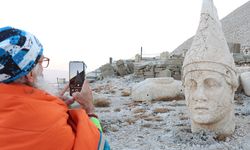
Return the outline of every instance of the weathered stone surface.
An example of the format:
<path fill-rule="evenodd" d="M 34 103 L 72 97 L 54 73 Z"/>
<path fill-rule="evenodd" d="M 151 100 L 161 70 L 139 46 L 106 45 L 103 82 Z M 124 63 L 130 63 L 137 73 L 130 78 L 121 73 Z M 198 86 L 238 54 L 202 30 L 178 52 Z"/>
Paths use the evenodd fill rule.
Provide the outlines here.
<path fill-rule="evenodd" d="M 250 72 L 250 67 L 248 66 L 244 66 L 246 67 L 239 66 L 241 67 L 236 67 L 236 71 L 239 76 L 239 79 L 240 83 L 238 88 L 237 89 L 236 93 L 240 93 L 244 92 L 245 94 L 245 91 L 244 91 L 241 79 L 241 74 L 248 72 Z"/>
<path fill-rule="evenodd" d="M 250 72 L 250 67 L 236 67 L 236 70 L 238 74 L 240 74 L 246 72 Z"/>
<path fill-rule="evenodd" d="M 218 18 L 217 11 L 212 0 L 203 0 L 203 4 L 200 23 L 199 27 L 195 36 L 191 47 L 187 53 L 183 63 L 183 80 L 185 88 L 185 97 L 191 119 L 191 128 L 192 132 L 198 132 L 202 130 L 207 130 L 212 131 L 219 135 L 227 136 L 232 135 L 235 129 L 234 112 L 234 107 L 233 103 L 234 97 L 234 93 L 238 86 L 238 79 L 234 62 L 232 55 L 231 55 Z"/>
<path fill-rule="evenodd" d="M 184 59 L 179 59 L 173 58 L 175 59 L 168 59 L 164 61 L 160 60 L 155 62 L 156 63 L 139 64 L 140 65 L 136 64 L 135 67 L 134 71 L 135 75 L 135 76 L 140 77 L 147 78 L 164 77 L 172 77 L 175 79 L 180 80 L 181 78 L 181 72 L 182 60 Z"/>
<path fill-rule="evenodd" d="M 158 73 L 166 69 L 167 68 L 156 68 L 155 67 L 154 72 Z"/>
<path fill-rule="evenodd" d="M 142 101 L 161 100 L 173 100 L 183 95 L 183 89 L 181 81 L 174 80 L 173 78 L 149 78 L 135 85 L 132 89 L 132 99 L 135 101 Z"/>
<path fill-rule="evenodd" d="M 241 47 L 240 43 L 228 43 L 229 48 L 231 53 L 240 53 L 240 49 Z"/>
<path fill-rule="evenodd" d="M 133 63 L 127 63 L 127 70 L 128 74 L 130 74 L 134 73 L 134 67 L 135 67 Z"/>
<path fill-rule="evenodd" d="M 146 72 L 145 71 L 144 76 L 150 76 L 154 77 L 154 72 L 152 71 L 148 72 Z"/>
<path fill-rule="evenodd" d="M 156 77 L 171 77 L 171 71 L 168 69 L 167 69 L 160 71 L 157 75 L 156 73 Z"/>
<path fill-rule="evenodd" d="M 135 56 L 135 62 L 140 62 L 141 60 L 141 55 L 137 54 Z"/>
<path fill-rule="evenodd" d="M 111 64 L 106 64 L 100 67 L 101 73 L 101 77 L 104 78 L 111 77 L 115 75 L 114 69 Z"/>
<path fill-rule="evenodd" d="M 173 72 L 173 74 L 171 75 L 174 79 L 179 80 L 181 80 L 181 73 L 179 72 Z"/>
<path fill-rule="evenodd" d="M 162 52 L 160 55 L 160 59 L 163 60 L 164 60 L 168 59 L 170 54 L 168 53 L 170 52 L 165 51 L 167 52 Z"/>
<path fill-rule="evenodd" d="M 116 63 L 116 68 L 118 75 L 123 76 L 128 74 L 127 69 L 125 65 L 123 60 L 118 60 Z"/>
<path fill-rule="evenodd" d="M 155 78 L 155 76 L 153 75 L 144 75 L 142 76 L 144 79 L 151 78 Z"/>
<path fill-rule="evenodd" d="M 246 95 L 249 96 L 250 96 L 250 72 L 245 72 L 241 74 L 240 77 L 241 84 Z"/>

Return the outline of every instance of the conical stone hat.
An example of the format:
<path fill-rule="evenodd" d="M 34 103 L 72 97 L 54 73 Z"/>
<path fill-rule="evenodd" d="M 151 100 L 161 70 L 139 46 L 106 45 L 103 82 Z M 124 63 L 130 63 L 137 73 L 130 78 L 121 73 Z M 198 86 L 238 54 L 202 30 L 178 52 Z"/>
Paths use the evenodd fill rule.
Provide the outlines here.
<path fill-rule="evenodd" d="M 195 71 L 201 71 L 201 70 L 218 72 L 219 73 L 230 79 L 232 84 L 237 87 L 238 85 L 238 80 L 237 76 L 233 57 L 230 53 L 229 48 L 222 29 L 220 21 L 218 17 L 217 11 L 213 3 L 213 0 L 203 0 L 203 4 L 201 12 L 200 21 L 198 29 L 192 43 L 191 47 L 186 54 L 183 64 L 183 80 L 185 80 L 185 76 L 190 72 Z"/>

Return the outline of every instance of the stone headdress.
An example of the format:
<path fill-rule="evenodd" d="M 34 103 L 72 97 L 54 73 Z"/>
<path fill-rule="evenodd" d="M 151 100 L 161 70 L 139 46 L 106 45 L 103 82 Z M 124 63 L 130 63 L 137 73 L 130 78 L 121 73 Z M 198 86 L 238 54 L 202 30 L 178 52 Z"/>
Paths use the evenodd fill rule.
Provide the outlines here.
<path fill-rule="evenodd" d="M 234 60 L 230 52 L 228 47 L 227 42 L 223 33 L 221 24 L 217 14 L 217 11 L 213 3 L 213 0 L 203 0 L 203 4 L 200 19 L 200 23 L 196 34 L 193 40 L 192 44 L 185 57 L 183 64 L 183 82 L 186 76 L 189 72 L 198 71 L 211 71 L 219 73 L 225 77 L 229 84 L 233 86 L 235 91 L 238 86 L 238 79 L 235 67 Z"/>

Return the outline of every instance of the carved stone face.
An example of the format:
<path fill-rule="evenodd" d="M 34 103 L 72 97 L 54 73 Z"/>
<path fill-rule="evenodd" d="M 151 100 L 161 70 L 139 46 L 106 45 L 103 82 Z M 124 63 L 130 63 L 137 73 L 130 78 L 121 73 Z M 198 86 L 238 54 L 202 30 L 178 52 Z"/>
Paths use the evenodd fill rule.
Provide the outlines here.
<path fill-rule="evenodd" d="M 231 87 L 226 81 L 224 77 L 220 74 L 216 72 L 206 71 L 195 71 L 187 74 L 184 82 L 185 88 L 185 92 L 186 102 L 191 115 L 191 119 L 198 124 L 211 124 L 216 123 L 224 118 L 233 108 L 232 100 L 234 96 L 234 92 L 233 92 Z"/>

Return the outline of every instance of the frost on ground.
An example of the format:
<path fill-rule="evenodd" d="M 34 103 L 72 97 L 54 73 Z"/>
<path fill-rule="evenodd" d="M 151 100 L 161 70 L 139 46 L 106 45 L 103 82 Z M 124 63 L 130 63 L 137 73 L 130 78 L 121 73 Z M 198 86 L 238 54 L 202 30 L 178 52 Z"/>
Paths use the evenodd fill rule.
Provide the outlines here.
<path fill-rule="evenodd" d="M 184 100 L 170 101 L 133 102 L 131 98 L 131 90 L 133 85 L 143 80 L 144 79 L 134 78 L 132 75 L 121 78 L 112 78 L 91 83 L 94 92 L 95 98 L 100 99 L 102 98 L 109 101 L 110 105 L 106 107 L 97 107 L 96 112 L 100 118 L 106 135 L 112 149 L 116 150 L 156 150 L 160 149 L 167 150 L 199 150 L 203 149 L 210 150 L 250 150 L 250 145 L 247 141 L 250 141 L 250 98 L 242 94 L 237 94 L 235 97 L 235 105 L 236 127 L 234 134 L 230 137 L 218 137 L 213 133 L 205 132 L 195 133 L 191 133 L 191 127 L 190 120 L 187 113 L 187 109 Z"/>

